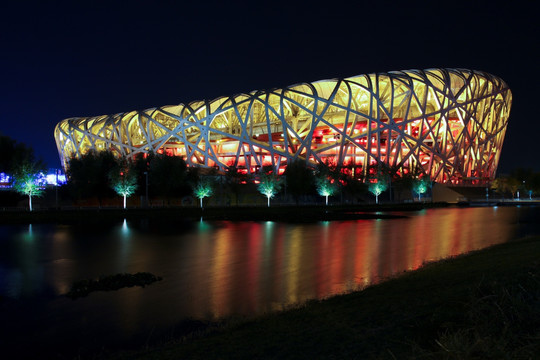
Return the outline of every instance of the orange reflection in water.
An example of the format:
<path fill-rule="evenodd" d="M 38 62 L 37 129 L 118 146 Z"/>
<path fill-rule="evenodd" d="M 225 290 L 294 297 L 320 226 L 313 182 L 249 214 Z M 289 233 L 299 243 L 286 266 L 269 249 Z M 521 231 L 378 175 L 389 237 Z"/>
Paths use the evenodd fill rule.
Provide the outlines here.
<path fill-rule="evenodd" d="M 233 280 L 231 278 L 232 274 L 231 263 L 235 260 L 230 256 L 235 254 L 231 249 L 233 244 L 232 233 L 223 229 L 219 229 L 215 237 L 214 252 L 210 265 L 212 269 L 211 280 L 212 278 L 210 298 L 212 311 L 215 317 L 220 317 L 230 312 L 230 297 L 226 296 Z"/>
<path fill-rule="evenodd" d="M 317 224 L 247 223 L 229 223 L 215 234 L 214 245 L 211 292 L 213 314 L 217 317 L 233 313 L 258 313 L 272 309 L 279 309 L 288 304 L 301 302 L 311 298 L 322 298 L 330 295 L 364 287 L 405 271 L 417 269 L 426 262 L 444 258 L 495 244 L 507 240 L 511 229 L 508 217 L 501 221 L 494 221 L 498 216 L 488 208 L 470 208 L 461 210 L 451 209 L 427 210 L 403 219 L 322 222 Z"/>

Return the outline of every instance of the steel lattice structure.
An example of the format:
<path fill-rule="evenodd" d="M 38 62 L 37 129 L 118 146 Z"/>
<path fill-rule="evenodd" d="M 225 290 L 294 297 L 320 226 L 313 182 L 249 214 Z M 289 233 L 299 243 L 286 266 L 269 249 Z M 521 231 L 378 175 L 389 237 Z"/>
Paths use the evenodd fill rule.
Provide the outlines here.
<path fill-rule="evenodd" d="M 56 125 L 55 137 L 62 163 L 66 166 L 71 157 L 81 156 L 91 150 L 100 151 L 108 150 L 120 156 L 129 157 L 140 153 L 163 152 L 184 157 L 190 166 L 215 167 L 222 171 L 234 165 L 251 174 L 266 165 L 271 165 L 281 173 L 289 160 L 302 159 L 313 165 L 321 161 L 347 166 L 356 176 L 367 175 L 369 166 L 382 163 L 402 174 L 419 167 L 433 180 L 443 183 L 482 183 L 494 177 L 502 147 L 512 100 L 511 91 L 503 80 L 484 72 L 462 69 L 429 69 L 387 72 L 298 84 L 284 88 L 238 94 L 234 96 L 104 116 L 65 119 Z"/>

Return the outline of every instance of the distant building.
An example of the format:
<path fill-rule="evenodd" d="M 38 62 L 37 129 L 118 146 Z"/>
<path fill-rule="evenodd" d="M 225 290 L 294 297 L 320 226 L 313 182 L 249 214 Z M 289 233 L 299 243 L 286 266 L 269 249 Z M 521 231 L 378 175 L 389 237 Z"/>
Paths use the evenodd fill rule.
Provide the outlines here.
<path fill-rule="evenodd" d="M 9 174 L 2 172 L 0 172 L 0 189 L 4 189 L 11 188 L 12 184 L 12 176 Z"/>
<path fill-rule="evenodd" d="M 44 183 L 47 185 L 58 186 L 65 185 L 67 182 L 66 176 L 62 170 L 60 169 L 54 169 L 50 168 L 52 169 L 48 169 L 47 173 L 40 173 L 40 178 L 42 178 Z"/>
<path fill-rule="evenodd" d="M 35 175 L 36 183 L 42 187 L 46 187 L 47 185 L 54 186 L 60 186 L 66 184 L 66 177 L 61 169 L 50 169 L 46 172 L 40 172 Z M 0 172 L 0 189 L 12 189 L 15 178 L 11 174 Z"/>
<path fill-rule="evenodd" d="M 100 151 L 108 150 L 123 158 L 142 153 L 156 152 L 184 157 L 190 166 L 213 167 L 225 172 L 228 166 L 235 166 L 247 173 L 257 172 L 261 166 L 270 165 L 281 174 L 289 160 L 300 159 L 311 165 L 327 162 L 340 165 L 356 176 L 368 176 L 373 166 L 384 164 L 402 174 L 419 169 L 436 182 L 452 184 L 482 184 L 495 176 L 509 116 L 512 98 L 511 91 L 502 79 L 484 72 L 462 69 L 430 69 L 395 71 L 299 84 L 280 89 L 254 91 L 233 96 L 110 115 L 65 119 L 56 126 L 55 137 L 61 160 L 65 167 L 71 157 L 77 157 L 91 150 Z"/>

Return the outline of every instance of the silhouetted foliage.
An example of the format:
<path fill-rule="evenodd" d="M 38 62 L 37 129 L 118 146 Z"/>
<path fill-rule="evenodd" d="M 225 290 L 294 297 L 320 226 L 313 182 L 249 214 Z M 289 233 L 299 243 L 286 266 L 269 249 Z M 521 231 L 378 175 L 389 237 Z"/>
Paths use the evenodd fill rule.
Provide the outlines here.
<path fill-rule="evenodd" d="M 508 175 L 499 176 L 490 184 L 491 188 L 501 195 L 506 196 L 517 197 L 518 190 L 520 193 L 520 198 L 525 198 L 540 195 L 540 172 L 535 172 L 531 169 L 527 168 L 516 168 Z"/>
<path fill-rule="evenodd" d="M 155 155 L 154 153 L 145 154 L 141 153 L 135 155 L 132 162 L 131 169 L 134 172 L 137 179 L 137 189 L 134 194 L 142 195 L 146 195 L 146 187 L 147 175 L 149 180 L 150 165 Z"/>
<path fill-rule="evenodd" d="M 513 177 L 509 176 L 501 176 L 494 180 L 491 184 L 492 189 L 496 190 L 500 194 L 504 196 L 510 196 L 515 198 L 520 187 L 522 183 L 517 179 Z"/>
<path fill-rule="evenodd" d="M 238 207 L 239 198 L 242 191 L 241 190 L 246 187 L 246 183 L 249 179 L 249 175 L 243 173 L 235 166 L 229 166 L 225 174 L 227 185 L 228 187 L 235 196 L 235 202 Z"/>
<path fill-rule="evenodd" d="M 150 159 L 149 172 L 149 181 L 152 194 L 165 198 L 170 204 L 170 198 L 189 194 L 191 190 L 188 184 L 188 177 L 187 164 L 183 158 L 176 156 L 170 156 L 163 154 L 156 154 Z"/>
<path fill-rule="evenodd" d="M 539 173 L 534 173 L 532 169 L 528 168 L 515 168 L 510 174 L 510 178 L 513 178 L 512 184 L 519 184 L 516 189 L 520 191 L 520 196 L 521 198 L 530 196 L 529 195 L 530 192 L 531 197 L 533 193 L 540 193 L 539 184 Z"/>
<path fill-rule="evenodd" d="M 404 194 L 410 195 L 413 186 L 413 182 L 414 178 L 410 171 L 409 173 L 403 174 L 394 178 L 392 183 L 394 190 L 394 196 L 395 194 L 394 201 L 400 202 L 405 199 Z"/>
<path fill-rule="evenodd" d="M 79 158 L 74 158 L 70 159 L 67 170 L 68 182 L 72 195 L 79 199 L 96 197 L 100 205 L 102 204 L 102 199 L 106 197 L 110 197 L 114 196 L 114 192 L 111 187 L 110 176 L 111 171 L 118 168 L 118 161 L 112 153 L 107 151 L 100 152 L 91 151 Z"/>
<path fill-rule="evenodd" d="M 45 167 L 42 161 L 36 159 L 33 148 L 4 135 L 0 134 L 0 172 L 4 172 L 12 174 L 23 164 L 35 164 L 36 168 L 41 170 Z"/>
<path fill-rule="evenodd" d="M 367 193 L 367 187 L 365 183 L 360 178 L 356 178 L 351 176 L 346 176 L 343 180 L 342 191 L 346 197 L 352 201 L 361 197 Z"/>
<path fill-rule="evenodd" d="M 530 191 L 531 189 L 535 195 L 538 196 L 540 193 L 540 172 L 539 172 L 532 174 L 532 175 L 529 180 L 528 183 L 530 187 Z"/>
<path fill-rule="evenodd" d="M 303 195 L 305 195 L 312 192 L 315 181 L 315 177 L 312 169 L 308 168 L 304 160 L 297 159 L 297 160 L 290 162 L 287 166 L 284 173 L 287 187 L 287 192 L 291 194 L 294 198 L 297 205 L 299 204 L 299 198 Z"/>

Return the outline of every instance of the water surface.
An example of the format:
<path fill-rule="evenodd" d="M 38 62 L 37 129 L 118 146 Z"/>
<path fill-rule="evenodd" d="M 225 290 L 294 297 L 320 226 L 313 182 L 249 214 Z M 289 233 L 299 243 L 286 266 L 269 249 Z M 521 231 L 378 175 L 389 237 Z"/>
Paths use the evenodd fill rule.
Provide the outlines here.
<path fill-rule="evenodd" d="M 174 335 L 178 323 L 187 318 L 213 320 L 228 316 L 260 314 L 310 299 L 324 297 L 365 286 L 406 270 L 416 269 L 426 262 L 482 248 L 540 231 L 535 221 L 540 213 L 536 208 L 498 207 L 436 209 L 407 213 L 408 219 L 340 221 L 299 224 L 264 222 L 197 222 L 192 224 L 156 222 L 147 220 L 97 226 L 84 226 L 45 224 L 0 227 L 0 311 L 3 318 L 0 334 L 10 348 L 23 354 L 28 351 L 58 352 L 71 355 L 91 353 L 104 346 L 108 349 L 150 343 Z M 124 272 L 133 273 L 142 271 L 162 276 L 163 280 L 144 288 L 129 288 L 111 292 L 97 292 L 73 301 L 64 297 L 73 281 Z M 28 350 L 28 337 L 33 337 L 35 346 Z"/>

